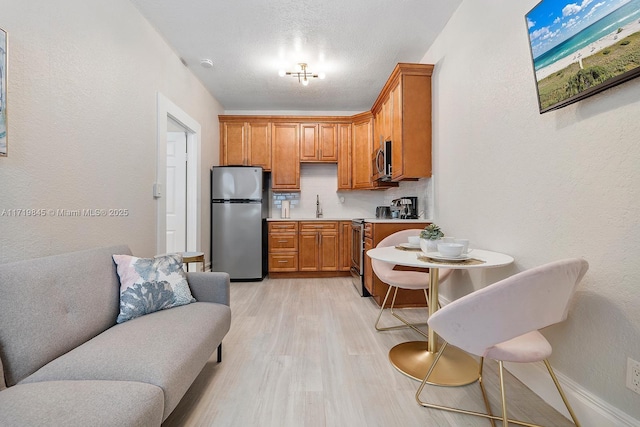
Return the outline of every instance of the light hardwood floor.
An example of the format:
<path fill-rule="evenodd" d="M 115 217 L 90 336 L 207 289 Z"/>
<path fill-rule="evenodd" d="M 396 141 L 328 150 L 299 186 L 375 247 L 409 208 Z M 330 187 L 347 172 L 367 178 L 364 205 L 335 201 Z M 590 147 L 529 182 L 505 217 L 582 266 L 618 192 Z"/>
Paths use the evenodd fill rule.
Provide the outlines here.
<path fill-rule="evenodd" d="M 422 339 L 419 334 L 409 330 L 376 332 L 373 326 L 378 312 L 377 305 L 369 298 L 359 297 L 348 278 L 326 279 L 266 279 L 261 282 L 231 283 L 232 328 L 223 341 L 223 362 L 217 365 L 214 355 L 163 426 L 237 426 L 246 427 L 351 426 L 490 426 L 489 420 L 424 408 L 416 403 L 414 396 L 419 383 L 401 374 L 388 362 L 388 350 L 398 343 Z M 506 386 L 512 416 L 549 426 L 568 426 L 572 424 L 513 377 L 508 376 Z M 483 407 L 479 386 L 475 383 L 464 387 L 440 387 L 428 386 L 422 396 L 443 404 L 464 405 L 468 409 L 482 411 Z M 489 361 L 489 370 L 485 373 L 494 412 L 500 412 L 495 363 Z M 426 309 L 404 310 L 410 318 L 421 319 L 427 317 Z"/>

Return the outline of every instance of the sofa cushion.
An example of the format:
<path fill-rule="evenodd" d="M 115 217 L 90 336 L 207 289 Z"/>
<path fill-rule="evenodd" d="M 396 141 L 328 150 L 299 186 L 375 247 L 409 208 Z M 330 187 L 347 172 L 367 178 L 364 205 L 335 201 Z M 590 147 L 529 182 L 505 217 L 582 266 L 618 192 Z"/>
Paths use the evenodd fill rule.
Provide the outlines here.
<path fill-rule="evenodd" d="M 48 364 L 20 383 L 27 383 L 67 379 L 74 380 L 113 380 L 138 381 L 156 385 L 163 389 L 165 398 L 164 419 L 171 413 L 211 356 L 230 328 L 231 314 L 229 306 L 213 303 L 198 302 L 160 311 L 119 324 Z"/>
<path fill-rule="evenodd" d="M 0 264 L 0 351 L 7 386 L 12 386 L 47 363 L 90 339 L 114 325 L 118 312 L 119 292 L 119 282 L 112 256 L 115 253 L 130 253 L 127 246 L 115 246 L 9 263 Z"/>
<path fill-rule="evenodd" d="M 112 255 L 117 265 L 117 270 L 120 281 L 120 310 L 117 320 L 118 324 L 159 310 L 166 309 L 195 302 L 188 285 L 186 275 L 183 269 L 182 257 L 178 254 L 170 254 L 152 258 L 140 258 L 127 255 Z"/>
<path fill-rule="evenodd" d="M 82 427 L 92 426 L 101 427 L 121 427 L 125 426 L 136 427 L 159 427 L 162 421 L 163 407 L 163 393 L 159 387 L 143 383 L 120 381 L 54 381 L 13 386 L 0 393 L 0 425 L 4 427 L 47 427 L 51 426 Z"/>

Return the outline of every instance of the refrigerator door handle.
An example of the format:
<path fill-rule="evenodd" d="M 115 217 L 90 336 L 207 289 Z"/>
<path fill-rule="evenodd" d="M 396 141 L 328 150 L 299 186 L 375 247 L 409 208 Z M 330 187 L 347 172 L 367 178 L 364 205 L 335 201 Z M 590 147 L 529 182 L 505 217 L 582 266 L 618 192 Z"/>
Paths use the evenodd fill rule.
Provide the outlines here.
<path fill-rule="evenodd" d="M 212 199 L 212 203 L 230 203 L 235 204 L 258 203 L 262 203 L 262 199 Z"/>

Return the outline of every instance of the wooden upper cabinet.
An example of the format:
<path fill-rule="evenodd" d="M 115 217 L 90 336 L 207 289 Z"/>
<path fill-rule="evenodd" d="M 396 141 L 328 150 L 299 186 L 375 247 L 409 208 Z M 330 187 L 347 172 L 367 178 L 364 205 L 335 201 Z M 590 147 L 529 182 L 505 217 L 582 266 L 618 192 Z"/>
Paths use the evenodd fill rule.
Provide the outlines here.
<path fill-rule="evenodd" d="M 373 118 L 368 114 L 363 114 L 353 122 L 352 155 L 352 189 L 371 189 L 373 185 L 371 181 L 372 169 L 371 159 L 372 151 L 372 142 Z"/>
<path fill-rule="evenodd" d="M 272 189 L 275 191 L 300 191 L 300 163 L 294 159 L 299 159 L 300 153 L 300 143 L 299 139 L 300 131 L 300 125 L 297 123 L 272 123 Z"/>
<path fill-rule="evenodd" d="M 400 63 L 395 68 L 373 106 L 372 111 L 376 118 L 380 117 L 381 123 L 376 123 L 376 131 L 381 133 L 378 137 L 388 133 L 392 142 L 392 177 L 393 181 L 422 178 L 431 176 L 432 170 L 431 146 L 432 142 L 431 103 L 431 77 L 434 65 L 424 64 L 408 64 Z"/>
<path fill-rule="evenodd" d="M 338 124 L 321 123 L 319 126 L 319 145 L 320 151 L 319 160 L 325 162 L 338 162 Z"/>
<path fill-rule="evenodd" d="M 431 94 L 431 75 L 416 75 L 408 74 L 402 76 L 396 91 L 392 92 L 394 96 L 394 109 L 393 134 L 399 142 L 393 144 L 392 150 L 399 152 L 399 159 L 392 162 L 392 179 L 396 180 L 422 178 L 431 176 L 432 170 L 432 151 Z"/>
<path fill-rule="evenodd" d="M 302 123 L 300 126 L 300 161 L 305 162 L 338 162 L 337 149 L 337 125 L 332 123 Z"/>
<path fill-rule="evenodd" d="M 272 132 L 271 127 L 271 123 L 267 122 L 251 122 L 247 124 L 247 133 L 248 162 L 250 166 L 260 166 L 266 171 L 271 171 L 271 136 Z"/>
<path fill-rule="evenodd" d="M 314 123 L 313 124 L 303 123 L 300 126 L 300 161 L 317 161 L 319 148 L 318 125 Z"/>
<path fill-rule="evenodd" d="M 392 101 L 391 96 L 385 99 L 382 105 L 381 112 L 381 117 L 382 121 L 380 129 L 382 133 L 378 139 L 381 140 L 386 141 L 390 139 L 392 135 Z"/>
<path fill-rule="evenodd" d="M 348 190 L 352 189 L 352 128 L 351 124 L 338 124 L 338 168 L 337 172 L 338 178 L 338 190 Z"/>
<path fill-rule="evenodd" d="M 259 166 L 267 171 L 271 170 L 271 123 L 267 122 L 254 122 L 234 121 L 232 122 L 220 122 L 221 142 L 221 153 L 220 162 L 222 166 L 232 166 L 236 165 L 247 166 Z"/>
<path fill-rule="evenodd" d="M 392 179 L 395 177 L 401 176 L 403 172 L 404 160 L 403 139 L 402 124 L 403 126 L 402 113 L 402 92 L 399 78 L 391 90 L 389 98 L 391 106 L 391 118 L 390 122 L 391 128 L 392 154 Z"/>
<path fill-rule="evenodd" d="M 220 161 L 222 166 L 241 165 L 245 165 L 246 158 L 245 127 L 245 123 L 243 122 L 238 123 L 234 122 L 220 124 L 221 136 L 221 156 Z"/>

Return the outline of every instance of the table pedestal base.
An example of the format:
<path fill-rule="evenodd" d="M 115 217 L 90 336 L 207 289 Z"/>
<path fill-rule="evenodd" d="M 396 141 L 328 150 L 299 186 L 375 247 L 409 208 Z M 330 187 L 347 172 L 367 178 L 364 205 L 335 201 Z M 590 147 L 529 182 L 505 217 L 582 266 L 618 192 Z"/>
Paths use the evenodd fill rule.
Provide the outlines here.
<path fill-rule="evenodd" d="M 439 360 L 427 383 L 432 385 L 453 386 L 460 386 L 472 383 L 479 379 L 479 364 L 467 353 L 453 346 L 448 346 Z M 418 381 L 423 381 L 437 354 L 428 350 L 428 341 L 413 341 L 398 344 L 389 351 L 389 358 L 394 367 L 404 374 Z"/>

